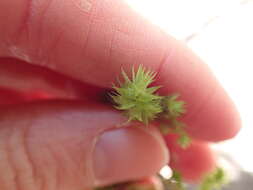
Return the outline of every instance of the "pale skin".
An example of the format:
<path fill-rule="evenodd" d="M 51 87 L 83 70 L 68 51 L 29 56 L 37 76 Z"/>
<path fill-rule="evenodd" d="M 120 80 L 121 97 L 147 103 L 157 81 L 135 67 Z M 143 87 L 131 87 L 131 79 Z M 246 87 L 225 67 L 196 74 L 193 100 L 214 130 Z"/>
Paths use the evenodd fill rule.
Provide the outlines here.
<path fill-rule="evenodd" d="M 11 0 L 7 1 L 1 0 L 0 5 L 0 99 L 1 106 L 0 115 L 0 190 L 78 190 L 140 178 L 153 175 L 171 159 L 176 167 L 181 169 L 186 179 L 195 181 L 205 172 L 214 166 L 215 157 L 207 144 L 198 140 L 216 142 L 234 137 L 240 128 L 240 118 L 233 103 L 205 64 L 183 44 L 163 32 L 157 27 L 152 25 L 132 10 L 122 0 L 95 0 L 85 1 L 71 0 L 67 1 L 47 0 Z M 120 112 L 115 110 L 101 99 L 106 89 L 110 88 L 111 84 L 120 73 L 122 67 L 127 71 L 137 64 L 142 64 L 158 73 L 157 84 L 164 85 L 159 94 L 167 94 L 173 92 L 179 92 L 183 100 L 187 102 L 187 113 L 183 119 L 187 125 L 189 134 L 196 140 L 193 150 L 194 154 L 187 154 L 178 150 L 172 146 L 169 151 L 162 137 L 154 127 L 136 128 L 132 123 L 128 128 L 116 129 L 125 119 Z M 168 156 L 170 151 L 170 155 L 177 155 L 179 161 L 173 160 L 173 156 Z M 168 144 L 173 144 L 173 138 L 168 138 Z M 46 98 L 54 100 L 35 101 Z"/>

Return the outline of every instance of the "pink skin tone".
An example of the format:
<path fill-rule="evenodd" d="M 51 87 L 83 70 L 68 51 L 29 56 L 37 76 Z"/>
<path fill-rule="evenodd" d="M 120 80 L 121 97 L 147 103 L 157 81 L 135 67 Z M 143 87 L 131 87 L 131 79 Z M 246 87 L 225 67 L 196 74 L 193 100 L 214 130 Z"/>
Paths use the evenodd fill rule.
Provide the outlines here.
<path fill-rule="evenodd" d="M 174 135 L 169 135 L 165 137 L 165 138 L 167 145 L 171 152 L 169 165 L 176 170 L 181 172 L 183 178 L 192 183 L 198 182 L 201 179 L 205 176 L 207 171 L 213 171 L 216 167 L 215 163 L 215 159 L 216 159 L 215 155 L 208 146 L 208 143 L 201 141 L 193 140 L 193 141 L 190 146 L 186 149 L 184 149 L 178 145 L 177 140 L 176 142 L 177 137 Z"/>
<path fill-rule="evenodd" d="M 95 0 L 83 1 L 92 6 L 80 6 L 80 0 L 61 1 L 57 0 L 23 0 L 25 1 L 13 0 L 10 1 L 0 1 L 0 71 L 1 103 L 2 108 L 0 112 L 0 155 L 5 155 L 0 158 L 0 189 L 13 190 L 25 189 L 30 190 L 66 190 L 87 189 L 93 186 L 103 185 L 141 178 L 155 174 L 163 165 L 169 162 L 168 145 L 171 157 L 170 163 L 173 167 L 182 171 L 184 178 L 196 182 L 206 171 L 210 171 L 215 166 L 215 157 L 206 142 L 216 142 L 234 137 L 240 128 L 240 118 L 233 103 L 205 64 L 184 45 L 160 30 L 141 17 L 120 0 L 99 1 Z M 187 113 L 182 119 L 187 125 L 189 134 L 195 139 L 191 154 L 174 146 L 176 140 L 172 137 L 167 137 L 166 142 L 154 127 L 143 128 L 129 127 L 122 129 L 117 128 L 126 120 L 119 112 L 106 105 L 102 96 L 120 74 L 122 66 L 126 71 L 140 64 L 159 73 L 156 82 L 164 87 L 159 91 L 163 95 L 174 92 L 180 93 L 183 100 L 187 102 Z M 33 101 L 42 99 L 45 101 Z M 55 99 L 65 99 L 60 101 Z"/>

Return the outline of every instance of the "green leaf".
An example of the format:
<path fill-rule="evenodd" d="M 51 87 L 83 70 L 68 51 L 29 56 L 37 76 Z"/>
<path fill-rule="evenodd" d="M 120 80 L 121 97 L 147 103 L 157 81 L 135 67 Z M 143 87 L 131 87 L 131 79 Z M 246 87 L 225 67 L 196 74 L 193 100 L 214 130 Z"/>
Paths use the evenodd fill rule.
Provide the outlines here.
<path fill-rule="evenodd" d="M 183 182 L 181 173 L 175 170 L 173 170 L 173 174 L 171 180 L 175 182 L 177 186 L 178 190 L 185 190 L 185 188 Z"/>
<path fill-rule="evenodd" d="M 182 177 L 180 173 L 181 172 L 179 172 L 175 170 L 173 170 L 173 174 L 171 178 L 169 179 L 165 178 L 161 175 L 159 175 L 160 178 L 162 182 L 164 187 L 163 189 L 166 190 L 186 190 L 185 185 L 183 182 Z"/>
<path fill-rule="evenodd" d="M 184 148 L 184 149 L 189 147 L 192 141 L 191 138 L 185 130 L 185 124 L 175 119 L 173 119 L 175 127 L 175 130 L 174 131 L 179 137 L 177 141 L 178 144 L 183 148 Z"/>
<path fill-rule="evenodd" d="M 177 142 L 181 147 L 185 149 L 189 147 L 192 141 L 188 134 L 184 132 L 185 133 L 180 134 L 179 138 Z"/>
<path fill-rule="evenodd" d="M 192 141 L 191 137 L 188 134 L 185 129 L 186 127 L 186 125 L 182 122 L 178 120 L 175 118 L 170 118 L 170 125 L 162 124 L 161 124 L 159 128 L 162 134 L 164 135 L 171 134 L 169 133 L 178 135 L 177 143 L 181 146 L 180 147 L 185 149 L 189 147 Z"/>
<path fill-rule="evenodd" d="M 224 185 L 227 183 L 227 179 L 225 171 L 221 168 L 215 168 L 217 169 L 213 172 L 207 175 L 204 179 L 200 186 L 199 190 L 214 190 L 219 189 Z"/>

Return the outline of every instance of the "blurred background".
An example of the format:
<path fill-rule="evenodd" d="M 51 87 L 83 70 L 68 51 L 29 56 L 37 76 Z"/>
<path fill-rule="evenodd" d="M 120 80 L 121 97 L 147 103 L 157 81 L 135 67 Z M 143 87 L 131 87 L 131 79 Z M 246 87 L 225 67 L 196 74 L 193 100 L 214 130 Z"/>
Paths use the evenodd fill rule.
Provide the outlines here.
<path fill-rule="evenodd" d="M 231 190 L 253 190 L 253 149 L 251 149 L 253 145 L 253 117 L 252 113 L 253 105 L 253 13 L 253 0 L 126 0 L 130 5 L 153 23 L 160 26 L 164 30 L 178 39 L 186 42 L 211 68 L 219 80 L 235 102 L 241 114 L 243 124 L 243 128 L 239 134 L 235 139 L 212 146 L 221 154 L 220 164 L 227 169 L 232 180 L 232 184 L 225 188 Z"/>

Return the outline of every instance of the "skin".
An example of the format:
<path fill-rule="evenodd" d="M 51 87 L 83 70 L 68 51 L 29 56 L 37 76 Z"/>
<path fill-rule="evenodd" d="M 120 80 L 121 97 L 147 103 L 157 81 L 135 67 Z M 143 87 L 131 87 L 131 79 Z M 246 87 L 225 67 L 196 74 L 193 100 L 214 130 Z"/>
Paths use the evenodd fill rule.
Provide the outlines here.
<path fill-rule="evenodd" d="M 88 189 L 95 186 L 106 185 L 153 175 L 164 165 L 169 162 L 172 166 L 181 170 L 185 179 L 196 181 L 207 171 L 213 169 L 215 161 L 215 155 L 210 149 L 207 142 L 216 142 L 234 137 L 240 128 L 240 118 L 233 103 L 205 64 L 183 44 L 149 23 L 130 8 L 122 0 L 109 0 L 105 1 L 91 0 L 87 1 L 73 0 L 66 1 L 48 0 L 11 0 L 9 1 L 0 1 L 0 87 L 1 91 L 0 130 L 0 189 L 11 190 L 67 190 Z M 120 75 L 122 66 L 127 72 L 140 64 L 157 72 L 157 84 L 163 85 L 159 93 L 164 94 L 175 92 L 180 93 L 183 100 L 187 102 L 187 113 L 182 119 L 187 125 L 188 132 L 194 139 L 193 154 L 176 148 L 174 137 L 164 139 L 154 127 L 139 128 L 132 124 L 123 128 L 119 128 L 126 120 L 121 114 L 106 103 L 104 94 L 111 86 L 116 77 Z M 170 153 L 170 162 L 168 150 L 168 146 Z"/>

